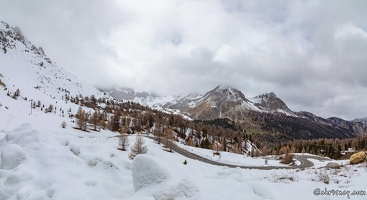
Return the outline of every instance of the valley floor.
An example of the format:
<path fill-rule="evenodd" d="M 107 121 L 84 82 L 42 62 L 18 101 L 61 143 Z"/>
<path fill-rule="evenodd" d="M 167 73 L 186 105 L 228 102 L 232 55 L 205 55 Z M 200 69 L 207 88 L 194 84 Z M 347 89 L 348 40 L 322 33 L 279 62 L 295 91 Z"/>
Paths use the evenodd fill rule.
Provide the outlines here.
<path fill-rule="evenodd" d="M 261 170 L 233 168 L 211 165 L 187 158 L 177 153 L 171 153 L 164 151 L 162 146 L 157 144 L 152 139 L 144 138 L 149 150 L 146 155 L 139 156 L 133 161 L 128 159 L 129 150 L 124 152 L 117 150 L 118 140 L 113 132 L 108 131 L 94 132 L 83 132 L 73 128 L 74 124 L 66 117 L 62 118 L 56 114 L 47 114 L 35 111 L 32 115 L 18 113 L 0 106 L 0 189 L 0 199 L 98 199 L 240 199 L 311 199 L 366 199 L 367 164 L 348 165 L 346 160 L 337 162 L 345 166 L 338 169 L 325 170 L 326 161 L 313 160 L 315 167 L 303 170 L 297 169 Z M 265 165 L 261 158 L 251 158 L 223 152 L 221 158 L 214 157 L 222 162 L 257 165 Z M 212 156 L 212 150 L 193 149 L 205 156 Z M 60 125 L 62 120 L 67 121 L 67 126 L 64 130 Z M 130 138 L 130 146 L 134 141 L 135 137 L 133 134 Z M 275 160 L 268 163 L 278 165 Z M 327 176 L 328 184 L 324 183 Z M 187 165 L 182 164 L 187 159 Z"/>

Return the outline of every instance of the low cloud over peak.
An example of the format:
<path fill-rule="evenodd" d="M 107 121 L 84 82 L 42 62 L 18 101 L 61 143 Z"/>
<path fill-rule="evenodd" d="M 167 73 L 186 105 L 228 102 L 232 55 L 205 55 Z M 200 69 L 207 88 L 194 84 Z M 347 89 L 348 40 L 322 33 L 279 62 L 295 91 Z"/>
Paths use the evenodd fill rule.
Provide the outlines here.
<path fill-rule="evenodd" d="M 325 117 L 336 116 L 348 119 L 366 116 L 367 78 L 367 21 L 367 3 L 363 1 L 301 1 L 281 2 L 232 0 L 228 1 L 173 1 L 169 0 L 157 1 L 75 1 L 50 2 L 38 0 L 29 3 L 13 1 L 5 3 L 0 9 L 0 18 L 14 26 L 20 27 L 23 33 L 35 44 L 43 47 L 48 56 L 83 80 L 100 87 L 107 87 L 116 85 L 165 94 L 197 92 L 205 92 L 219 84 L 232 86 L 241 90 L 248 97 L 272 91 L 285 101 L 292 110 L 306 110 Z"/>

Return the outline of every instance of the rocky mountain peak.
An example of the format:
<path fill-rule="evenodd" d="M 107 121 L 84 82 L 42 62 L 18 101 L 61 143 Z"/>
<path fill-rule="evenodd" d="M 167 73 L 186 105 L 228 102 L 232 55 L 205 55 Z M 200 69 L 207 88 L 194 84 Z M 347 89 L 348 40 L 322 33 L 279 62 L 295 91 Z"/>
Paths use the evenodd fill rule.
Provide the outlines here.
<path fill-rule="evenodd" d="M 248 100 L 242 92 L 230 86 L 225 86 L 219 85 L 204 95 L 204 97 L 210 98 L 210 100 L 215 101 L 232 101 L 241 102 L 243 101 L 248 102 Z"/>
<path fill-rule="evenodd" d="M 273 112 L 277 112 L 284 113 L 288 115 L 295 115 L 280 98 L 277 97 L 275 93 L 271 92 L 269 93 L 262 94 L 250 99 L 250 100 L 254 102 L 254 105 L 266 111 Z"/>
<path fill-rule="evenodd" d="M 268 101 L 273 99 L 278 98 L 275 93 L 271 92 L 269 93 L 267 93 L 256 96 L 255 98 L 261 99 L 265 101 Z"/>
<path fill-rule="evenodd" d="M 25 52 L 30 52 L 36 54 L 40 57 L 41 57 L 47 62 L 51 64 L 52 63 L 50 59 L 46 56 L 42 47 L 37 47 L 30 42 L 26 38 L 21 31 L 19 27 L 12 27 L 8 24 L 5 22 L 1 21 L 0 26 L 0 49 L 2 50 L 4 54 L 9 53 L 9 51 L 13 49 L 20 48 Z M 26 47 L 24 48 L 24 50 L 22 46 Z"/>
<path fill-rule="evenodd" d="M 215 89 L 225 90 L 228 89 L 226 90 L 230 89 L 234 88 L 228 85 L 223 85 L 219 84 Z"/>
<path fill-rule="evenodd" d="M 0 58 L 3 68 L 1 68 L 1 73 L 4 78 L 2 81 L 2 85 L 8 85 L 7 90 L 11 93 L 19 89 L 25 97 L 36 99 L 36 94 L 51 96 L 56 99 L 63 99 L 63 96 L 60 90 L 67 91 L 68 94 L 80 94 L 89 96 L 93 94 L 96 96 L 101 94 L 96 88 L 82 82 L 74 75 L 68 72 L 49 59 L 46 55 L 42 47 L 37 47 L 30 42 L 22 33 L 20 29 L 16 27 L 12 27 L 7 23 L 2 21 L 0 24 Z"/>

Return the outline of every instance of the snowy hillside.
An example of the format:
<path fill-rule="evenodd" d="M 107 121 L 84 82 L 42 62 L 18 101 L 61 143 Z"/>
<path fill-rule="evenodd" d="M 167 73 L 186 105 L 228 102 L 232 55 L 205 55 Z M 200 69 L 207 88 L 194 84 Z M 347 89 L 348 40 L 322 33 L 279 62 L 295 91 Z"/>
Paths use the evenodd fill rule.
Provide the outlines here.
<path fill-rule="evenodd" d="M 262 170 L 232 168 L 212 165 L 185 157 L 175 152 L 171 153 L 165 151 L 163 146 L 157 144 L 150 139 L 144 138 L 148 149 L 147 155 L 138 156 L 132 161 L 128 159 L 129 149 L 125 152 L 117 150 L 119 140 L 115 137 L 116 133 L 106 130 L 85 132 L 75 129 L 72 120 L 57 113 L 45 113 L 36 108 L 30 116 L 28 102 L 0 96 L 10 108 L 0 107 L 0 199 L 17 199 L 21 200 L 30 199 L 91 199 L 127 199 L 131 200 L 152 199 L 268 199 L 281 200 L 296 196 L 300 199 L 317 199 L 313 192 L 326 189 L 333 190 L 349 191 L 351 199 L 365 199 L 366 195 L 357 196 L 350 194 L 355 191 L 364 191 L 367 185 L 364 181 L 367 177 L 366 164 L 352 165 L 346 165 L 348 161 L 334 161 L 346 166 L 339 169 L 329 169 L 323 168 L 329 161 L 312 160 L 316 167 L 303 170 L 292 169 Z M 266 165 L 263 158 L 255 158 L 227 152 L 221 152 L 221 157 L 214 156 L 212 150 L 206 150 L 183 146 L 181 147 L 207 158 L 212 157 L 212 160 L 224 163 L 252 166 L 280 166 L 277 160 L 270 159 Z M 326 175 L 330 179 L 328 185 L 318 178 Z M 60 125 L 61 121 L 66 121 L 67 126 L 64 130 Z M 129 136 L 130 144 L 135 140 L 135 135 Z M 334 195 L 326 196 L 322 199 L 335 199 Z M 186 159 L 187 165 L 182 164 Z M 72 109 L 77 109 L 77 104 Z"/>
<path fill-rule="evenodd" d="M 84 132 L 74 129 L 70 126 L 63 130 L 59 125 L 60 117 L 56 115 L 50 115 L 46 126 L 41 119 L 45 119 L 46 114 L 40 114 L 36 117 L 27 116 L 19 120 L 28 121 L 17 128 L 0 136 L 0 150 L 1 154 L 0 167 L 0 199 L 17 199 L 21 200 L 30 199 L 92 199 L 127 199 L 131 200 L 150 199 L 239 199 L 268 199 L 281 200 L 296 197 L 300 199 L 319 199 L 315 195 L 320 190 L 337 190 L 348 192 L 351 199 L 366 199 L 365 193 L 367 173 L 365 164 L 343 167 L 339 169 L 329 169 L 323 168 L 328 162 L 313 160 L 316 168 L 301 170 L 292 169 L 270 170 L 257 170 L 222 167 L 203 163 L 199 161 L 183 157 L 181 154 L 165 152 L 162 147 L 146 137 L 145 141 L 149 150 L 147 154 L 136 157 L 133 162 L 127 158 L 129 151 L 125 152 L 117 150 L 118 142 L 111 131 L 91 132 Z M 231 158 L 241 163 L 241 155 L 227 153 L 220 159 L 224 162 Z M 246 158 L 244 162 L 262 166 L 263 161 L 259 158 L 253 160 Z M 330 177 L 328 184 L 318 179 L 319 174 Z M 324 195 L 322 199 L 336 199 L 335 195 Z M 211 155 L 211 150 L 201 150 L 202 154 Z M 358 195 L 352 195 L 352 191 L 363 191 Z M 344 166 L 348 161 L 336 161 Z M 135 136 L 129 136 L 130 141 L 134 142 Z M 346 194 L 337 198 L 347 199 Z M 187 165 L 182 164 L 186 159 Z"/>
<path fill-rule="evenodd" d="M 79 95 L 86 96 L 94 95 L 99 98 L 104 95 L 95 88 L 78 80 L 76 76 L 61 68 L 49 58 L 45 54 L 41 47 L 37 48 L 22 35 L 21 31 L 17 28 L 13 28 L 4 22 L 0 22 L 0 58 L 1 62 L 0 71 L 0 78 L 3 88 L 6 88 L 10 95 L 14 94 L 18 88 L 19 89 L 21 97 L 31 100 L 48 99 L 49 96 L 56 101 L 64 100 L 65 94 L 73 96 Z"/>
<path fill-rule="evenodd" d="M 347 165 L 339 170 L 323 168 L 328 162 L 313 160 L 316 168 L 301 170 L 292 169 L 264 170 L 245 169 L 224 167 L 206 164 L 197 160 L 187 158 L 177 153 L 169 153 L 160 145 L 147 138 L 145 140 L 148 150 L 147 155 L 138 156 L 134 161 L 128 160 L 129 149 L 125 152 L 117 150 L 118 146 L 118 138 L 112 137 L 117 134 L 109 131 L 93 132 L 85 132 L 72 128 L 75 126 L 71 119 L 62 116 L 58 113 L 45 113 L 36 108 L 30 116 L 28 102 L 23 100 L 16 100 L 6 96 L 0 96 L 5 103 L 0 110 L 0 199 L 17 199 L 21 200 L 30 199 L 73 199 L 77 200 L 82 199 L 127 199 L 131 200 L 150 199 L 246 199 L 277 199 L 281 200 L 296 196 L 300 199 L 316 199 L 314 192 L 325 189 L 347 191 L 352 199 L 365 199 L 366 195 L 352 195 L 353 191 L 364 191 L 367 185 L 364 181 L 367 177 L 365 164 L 351 166 Z M 271 165 L 279 166 L 276 160 L 270 160 L 266 165 L 263 158 L 253 158 L 227 152 L 221 152 L 223 157 L 213 156 L 213 160 L 231 164 L 264 166 Z M 191 148 L 200 155 L 207 157 L 213 155 L 212 150 Z M 328 185 L 317 178 L 327 175 L 330 179 Z M 66 121 L 67 126 L 64 130 L 60 125 L 61 121 Z M 69 103 L 73 110 L 77 110 L 77 105 Z M 132 144 L 136 136 L 131 135 L 129 139 Z M 325 196 L 324 199 L 335 199 L 335 196 Z M 335 161 L 344 165 L 349 161 Z M 186 159 L 187 165 L 182 164 Z M 6 103 L 9 109 L 4 108 Z"/>

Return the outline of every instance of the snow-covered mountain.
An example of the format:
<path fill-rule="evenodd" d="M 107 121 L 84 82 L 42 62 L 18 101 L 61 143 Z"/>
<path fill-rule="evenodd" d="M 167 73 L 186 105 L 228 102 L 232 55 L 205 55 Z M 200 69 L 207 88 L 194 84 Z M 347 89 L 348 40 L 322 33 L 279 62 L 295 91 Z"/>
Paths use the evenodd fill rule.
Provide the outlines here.
<path fill-rule="evenodd" d="M 286 104 L 273 93 L 270 93 L 257 96 L 253 98 L 246 98 L 244 94 L 239 90 L 229 86 L 220 86 L 220 85 L 203 95 L 193 94 L 177 98 L 172 101 L 165 104 L 162 108 L 176 109 L 189 114 L 194 119 L 203 119 L 228 118 L 237 121 L 244 118 L 244 114 L 250 111 L 270 113 L 281 113 L 292 116 L 296 116 L 286 105 Z"/>
<path fill-rule="evenodd" d="M 122 87 L 112 87 L 114 88 L 100 89 L 99 90 L 109 95 L 115 99 L 120 100 L 126 101 L 130 101 L 141 104 L 141 105 L 148 106 L 152 108 L 161 109 L 162 105 L 168 102 L 175 98 L 172 96 L 161 96 L 157 94 L 144 91 L 136 91 L 132 88 Z"/>
<path fill-rule="evenodd" d="M 241 114 L 247 110 L 254 110 L 261 111 L 250 101 L 245 97 L 243 93 L 236 89 L 228 86 L 224 87 L 218 86 L 203 95 L 192 94 L 182 97 L 180 97 L 171 102 L 167 103 L 162 107 L 172 109 L 177 109 L 182 112 L 187 113 L 194 119 L 212 119 L 226 117 L 236 121 L 239 117 L 240 119 Z"/>
<path fill-rule="evenodd" d="M 162 110 L 167 112 L 185 115 L 193 119 L 204 119 L 229 118 L 235 121 L 239 120 L 244 117 L 244 113 L 251 111 L 269 113 L 281 113 L 290 116 L 298 117 L 295 113 L 289 109 L 285 103 L 272 92 L 264 94 L 251 98 L 246 98 L 244 94 L 239 90 L 230 86 L 224 86 L 218 85 L 218 86 L 204 94 L 193 93 L 186 95 L 164 96 L 160 96 L 154 93 L 144 92 L 138 92 L 131 88 L 120 88 L 116 87 L 111 89 L 99 89 L 118 100 L 131 101 L 156 109 Z"/>
<path fill-rule="evenodd" d="M 367 125 L 367 117 L 363 117 L 365 118 L 357 118 L 351 121 L 354 122 L 360 122 L 366 125 Z"/>
<path fill-rule="evenodd" d="M 100 89 L 100 90 L 109 94 L 114 98 L 117 99 L 121 100 L 132 101 L 137 98 L 142 98 L 150 100 L 152 100 L 156 98 L 159 98 L 160 96 L 154 93 L 150 93 L 143 91 L 142 92 L 136 91 L 132 88 L 122 87 L 123 88 L 116 87 L 112 87 L 114 88 L 104 89 Z"/>
<path fill-rule="evenodd" d="M 323 137 L 354 137 L 358 135 L 367 135 L 367 126 L 359 122 L 351 122 L 337 118 L 330 118 L 326 119 L 307 112 L 295 112 L 288 108 L 286 104 L 272 92 L 264 94 L 251 98 L 246 98 L 242 92 L 229 86 L 224 87 L 218 86 L 203 95 L 192 94 L 174 99 L 174 100 L 165 104 L 162 109 L 175 110 L 194 119 L 201 120 L 212 120 L 218 118 L 227 118 L 242 126 L 243 128 L 251 130 L 260 130 L 266 132 L 288 132 L 287 136 L 298 133 L 290 137 L 296 138 L 300 137 L 304 138 Z"/>
<path fill-rule="evenodd" d="M 42 48 L 37 48 L 24 38 L 19 29 L 13 28 L 1 21 L 0 26 L 0 186 L 0 199 L 54 199 L 58 200 L 69 199 L 105 199 L 109 200 L 124 199 L 242 199 L 287 199 L 290 195 L 282 190 L 286 182 L 288 189 L 295 194 L 307 190 L 301 199 L 312 199 L 315 193 L 325 186 L 324 182 L 314 182 L 315 169 L 298 170 L 294 169 L 261 170 L 234 168 L 213 165 L 189 158 L 177 153 L 169 153 L 159 144 L 147 138 L 145 143 L 149 150 L 147 155 L 139 155 L 132 161 L 128 159 L 129 150 L 120 152 L 116 133 L 108 130 L 94 131 L 81 131 L 74 128 L 74 120 L 63 115 L 58 111 L 69 109 L 75 114 L 80 104 L 68 103 L 65 96 L 90 96 L 103 97 L 103 94 L 93 87 L 80 81 L 74 76 L 61 68 L 47 57 Z M 260 109 L 233 88 L 217 88 L 204 95 L 192 95 L 175 99 L 191 98 L 192 108 L 205 104 L 233 108 Z M 254 158 L 228 152 L 221 152 L 220 156 L 213 155 L 213 151 L 186 146 L 186 151 L 199 155 L 224 164 L 262 166 L 268 168 L 272 166 L 282 166 L 287 167 L 274 158 Z M 346 191 L 355 191 L 365 187 L 366 174 L 362 164 L 348 167 L 348 176 L 343 175 L 344 168 L 334 176 L 339 177 L 336 183 L 330 182 L 335 188 L 340 181 Z M 52 104 L 58 107 L 52 113 L 46 113 L 39 108 L 30 109 L 30 100 L 40 100 L 44 105 Z M 325 162 L 314 160 L 317 169 L 325 169 L 322 174 L 328 173 Z M 256 145 L 247 143 L 246 146 L 249 152 Z M 59 125 L 63 120 L 68 125 L 63 128 Z M 354 196 L 353 199 L 362 199 L 366 196 Z M 346 161 L 336 161 L 343 167 Z M 135 140 L 135 135 L 130 135 L 130 141 Z M 224 190 L 223 185 L 232 185 Z"/>
<path fill-rule="evenodd" d="M 294 112 L 289 109 L 285 103 L 272 92 L 270 93 L 268 93 L 256 96 L 257 97 L 250 98 L 251 101 L 255 103 L 253 104 L 262 110 L 273 113 L 283 113 L 290 116 L 297 116 Z"/>
<path fill-rule="evenodd" d="M 104 95 L 99 90 L 81 81 L 74 75 L 60 67 L 48 57 L 46 55 L 42 47 L 37 47 L 34 45 L 24 37 L 19 28 L 12 27 L 4 22 L 0 22 L 0 78 L 1 86 L 5 89 L 1 90 L 9 95 L 13 95 L 18 90 L 21 98 L 31 100 L 43 100 L 50 101 L 65 100 L 65 96 L 89 96 L 94 95 L 97 97 L 101 97 Z"/>

